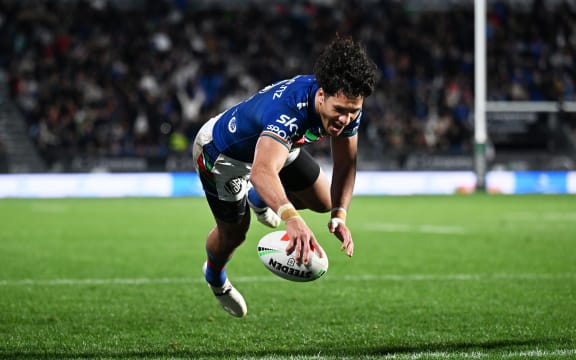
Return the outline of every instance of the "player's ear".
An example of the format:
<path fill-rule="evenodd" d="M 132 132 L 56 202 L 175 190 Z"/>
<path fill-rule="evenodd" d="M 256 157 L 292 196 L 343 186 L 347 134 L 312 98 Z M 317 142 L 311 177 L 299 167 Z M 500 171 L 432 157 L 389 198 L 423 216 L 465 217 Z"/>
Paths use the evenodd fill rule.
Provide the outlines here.
<path fill-rule="evenodd" d="M 317 93 L 318 99 L 321 105 L 325 100 L 325 91 L 320 86 Z"/>

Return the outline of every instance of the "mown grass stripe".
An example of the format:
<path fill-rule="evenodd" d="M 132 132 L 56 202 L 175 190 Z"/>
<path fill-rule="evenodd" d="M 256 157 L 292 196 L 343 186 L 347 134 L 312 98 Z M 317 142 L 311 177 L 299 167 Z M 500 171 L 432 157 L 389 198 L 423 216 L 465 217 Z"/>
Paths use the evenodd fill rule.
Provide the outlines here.
<path fill-rule="evenodd" d="M 321 281 L 432 281 L 490 281 L 513 280 L 530 280 L 534 281 L 549 280 L 576 280 L 576 273 L 553 273 L 513 274 L 500 273 L 496 274 L 455 274 L 433 275 L 413 274 L 415 275 L 351 275 L 326 277 Z M 0 280 L 0 286 L 48 286 L 77 285 L 137 285 L 160 284 L 201 283 L 205 280 L 201 278 L 107 278 L 96 279 L 8 279 Z M 279 279 L 271 275 L 269 276 L 239 276 L 232 279 L 233 282 L 265 282 L 276 281 Z"/>

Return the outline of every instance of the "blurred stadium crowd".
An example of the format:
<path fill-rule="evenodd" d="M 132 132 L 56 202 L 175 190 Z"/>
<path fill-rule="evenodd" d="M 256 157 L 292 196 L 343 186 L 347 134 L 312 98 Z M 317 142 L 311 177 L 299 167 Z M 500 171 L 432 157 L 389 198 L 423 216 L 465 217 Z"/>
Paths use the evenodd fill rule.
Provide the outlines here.
<path fill-rule="evenodd" d="M 123 11 L 105 1 L 4 1 L 0 2 L 0 66 L 8 73 L 11 96 L 25 115 L 29 133 L 48 164 L 77 153 L 110 156 L 164 156 L 168 154 L 186 154 L 198 128 L 212 116 L 271 82 L 312 71 L 313 62 L 320 48 L 337 33 L 362 40 L 382 72 L 375 94 L 366 101 L 361 145 L 378 152 L 404 153 L 408 151 L 466 153 L 471 150 L 473 129 L 474 21 L 472 2 L 456 3 L 448 12 L 421 12 L 407 9 L 401 1 L 336 1 L 332 7 L 316 2 L 257 2 L 231 8 L 222 6 L 200 7 L 190 0 L 141 1 L 139 7 Z M 574 81 L 576 76 L 576 9 L 573 2 L 560 2 L 543 12 L 543 1 L 536 0 L 524 11 L 516 11 L 505 1 L 489 1 L 488 30 L 488 97 L 494 100 L 576 100 Z M 314 150 L 319 155 L 326 151 L 325 147 Z"/>

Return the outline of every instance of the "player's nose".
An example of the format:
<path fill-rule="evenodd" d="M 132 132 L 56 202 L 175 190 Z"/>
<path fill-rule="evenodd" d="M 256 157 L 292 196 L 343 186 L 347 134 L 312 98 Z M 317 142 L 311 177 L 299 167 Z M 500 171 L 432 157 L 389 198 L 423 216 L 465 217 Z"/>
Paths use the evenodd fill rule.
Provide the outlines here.
<path fill-rule="evenodd" d="M 351 121 L 351 114 L 343 114 L 339 116 L 338 120 L 344 124 L 344 125 L 348 125 Z"/>

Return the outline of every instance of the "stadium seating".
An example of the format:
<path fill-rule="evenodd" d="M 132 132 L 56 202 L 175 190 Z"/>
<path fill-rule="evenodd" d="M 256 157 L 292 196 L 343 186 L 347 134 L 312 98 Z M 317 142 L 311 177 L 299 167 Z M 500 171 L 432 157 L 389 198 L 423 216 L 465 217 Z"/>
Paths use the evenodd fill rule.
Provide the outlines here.
<path fill-rule="evenodd" d="M 311 2 L 245 2 L 233 8 L 182 1 L 128 2 L 133 6 L 96 6 L 102 2 L 28 1 L 2 3 L 0 7 L 4 22 L 0 28 L 0 65 L 9 74 L 11 99 L 23 112 L 28 133 L 49 169 L 80 171 L 91 157 L 146 157 L 149 164 L 169 156 L 184 160 L 191 141 L 200 125 L 213 115 L 268 83 L 300 73 L 311 73 L 314 58 L 320 46 L 336 33 L 353 36 L 362 40 L 382 71 L 376 92 L 365 104 L 365 124 L 362 128 L 364 156 L 379 159 L 382 153 L 395 155 L 395 168 L 405 169 L 407 153 L 438 153 L 458 156 L 471 154 L 472 139 L 474 43 L 473 10 L 470 2 L 462 1 L 447 11 L 419 11 L 396 1 L 344 2 L 334 8 Z M 488 97 L 495 100 L 574 100 L 575 58 L 573 8 L 561 3 L 545 12 L 535 8 L 513 9 L 503 1 L 495 1 L 488 13 L 489 61 Z M 314 150 L 319 157 L 329 151 L 326 145 Z M 529 25 L 534 23 L 546 31 L 534 33 Z"/>

